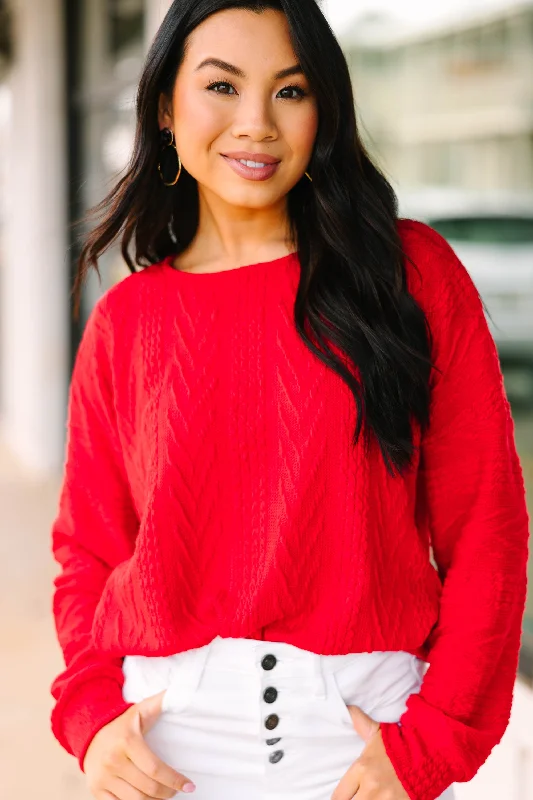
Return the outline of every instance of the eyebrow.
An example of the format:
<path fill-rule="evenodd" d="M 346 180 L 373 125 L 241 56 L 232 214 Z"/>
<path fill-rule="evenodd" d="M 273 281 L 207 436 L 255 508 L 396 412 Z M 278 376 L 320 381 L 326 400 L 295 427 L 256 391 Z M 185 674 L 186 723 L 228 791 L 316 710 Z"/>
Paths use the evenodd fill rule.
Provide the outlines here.
<path fill-rule="evenodd" d="M 238 67 L 217 58 L 206 58 L 197 66 L 195 71 L 198 71 L 206 66 L 213 66 L 226 71 L 240 78 L 246 78 L 245 72 Z M 300 64 L 297 64 L 293 66 L 282 70 L 278 72 L 273 76 L 275 80 L 281 79 L 298 74 L 304 75 L 303 70 Z"/>

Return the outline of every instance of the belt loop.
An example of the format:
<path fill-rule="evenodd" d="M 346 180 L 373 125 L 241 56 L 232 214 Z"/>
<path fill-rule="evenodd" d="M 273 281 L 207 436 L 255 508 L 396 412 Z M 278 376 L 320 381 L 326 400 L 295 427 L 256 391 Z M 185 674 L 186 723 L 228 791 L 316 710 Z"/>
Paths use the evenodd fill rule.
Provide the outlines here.
<path fill-rule="evenodd" d="M 323 699 L 327 696 L 323 660 L 323 656 L 319 654 L 314 654 L 314 696 Z"/>
<path fill-rule="evenodd" d="M 187 674 L 192 690 L 195 691 L 199 688 L 207 662 L 213 646 L 213 640 L 205 645 L 190 651 L 189 654 L 192 658 L 187 665 L 189 669 Z"/>

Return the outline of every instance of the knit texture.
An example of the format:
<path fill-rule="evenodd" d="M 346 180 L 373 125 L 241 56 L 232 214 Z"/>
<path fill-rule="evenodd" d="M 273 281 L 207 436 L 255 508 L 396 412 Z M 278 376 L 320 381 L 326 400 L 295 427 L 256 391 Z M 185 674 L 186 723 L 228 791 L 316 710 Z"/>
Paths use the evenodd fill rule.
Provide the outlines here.
<path fill-rule="evenodd" d="M 295 330 L 292 313 L 301 268 L 296 254 L 223 272 L 195 274 L 174 270 L 170 257 L 129 276 L 103 294 L 91 312 L 76 356 L 69 396 L 64 477 L 52 533 L 52 552 L 61 569 L 54 581 L 53 611 L 66 669 L 52 681 L 52 731 L 62 746 L 82 763 L 94 734 L 132 705 L 122 698 L 124 655 L 164 656 L 207 644 L 217 635 L 283 641 L 320 654 L 404 650 L 430 662 L 419 692 L 410 696 L 400 722 L 381 722 L 385 749 L 411 800 L 434 800 L 453 782 L 470 780 L 502 737 L 509 721 L 526 598 L 529 519 L 523 478 L 496 348 L 472 279 L 445 239 L 424 223 L 400 219 L 398 226 L 407 252 L 416 266 L 406 262 L 409 289 L 425 310 L 433 335 L 431 426 L 423 438 L 414 424 L 417 453 L 412 470 L 400 479 L 388 475 L 376 440 L 352 446 L 357 407 L 345 382 L 310 352 Z"/>

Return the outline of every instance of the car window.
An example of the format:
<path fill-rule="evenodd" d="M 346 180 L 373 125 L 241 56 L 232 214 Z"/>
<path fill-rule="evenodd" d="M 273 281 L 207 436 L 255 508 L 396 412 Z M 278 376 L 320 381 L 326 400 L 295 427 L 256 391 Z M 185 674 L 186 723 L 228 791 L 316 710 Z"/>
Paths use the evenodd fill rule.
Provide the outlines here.
<path fill-rule="evenodd" d="M 533 218 L 513 216 L 482 216 L 484 217 L 429 218 L 427 223 L 447 239 L 465 242 L 495 244 L 533 244 Z"/>

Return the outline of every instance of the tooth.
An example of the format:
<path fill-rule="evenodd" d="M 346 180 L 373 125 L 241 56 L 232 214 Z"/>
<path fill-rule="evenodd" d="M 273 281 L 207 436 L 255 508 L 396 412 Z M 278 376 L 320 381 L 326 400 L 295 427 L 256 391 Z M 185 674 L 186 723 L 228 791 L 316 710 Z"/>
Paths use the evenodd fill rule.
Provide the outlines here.
<path fill-rule="evenodd" d="M 267 165 L 260 162 L 248 161 L 244 159 L 238 159 L 240 162 L 250 167 L 261 168 L 265 166 Z"/>

